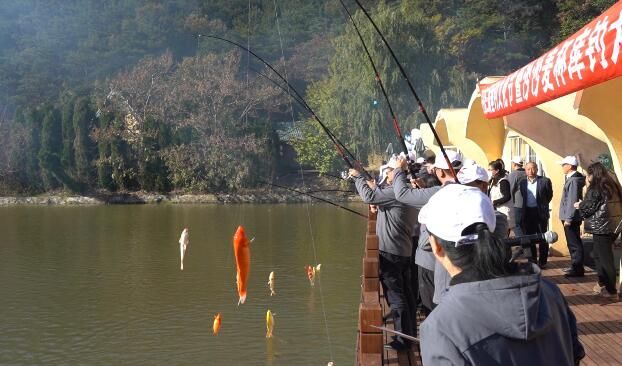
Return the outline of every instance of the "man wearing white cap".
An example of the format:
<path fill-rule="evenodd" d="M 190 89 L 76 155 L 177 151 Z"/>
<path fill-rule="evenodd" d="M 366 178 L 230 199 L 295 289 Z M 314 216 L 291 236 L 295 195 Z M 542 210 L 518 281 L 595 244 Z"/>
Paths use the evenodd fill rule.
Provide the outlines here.
<path fill-rule="evenodd" d="M 577 173 L 578 161 L 575 156 L 566 156 L 563 160 L 559 162 L 565 175 L 565 181 L 560 203 L 559 218 L 562 220 L 566 239 L 571 258 L 571 266 L 565 269 L 565 276 L 570 277 L 582 277 L 584 274 L 584 249 L 580 234 L 580 227 L 582 220 L 579 211 L 574 207 L 574 203 L 580 201 L 583 197 L 583 188 L 585 185 L 585 176 L 578 172 Z"/>
<path fill-rule="evenodd" d="M 446 160 L 439 157 L 434 163 L 432 172 L 440 182 L 442 186 L 422 189 L 413 188 L 409 185 L 406 177 L 407 161 L 403 159 L 397 159 L 397 167 L 394 179 L 394 191 L 397 200 L 405 204 L 413 207 L 420 208 L 427 203 L 434 194 L 447 185 L 455 183 L 455 179 L 452 175 Z M 436 261 L 435 263 L 431 252 L 423 250 L 424 251 L 417 251 L 417 255 L 425 256 L 425 258 L 415 259 L 419 262 L 423 262 L 434 265 L 434 282 L 433 297 L 431 302 L 426 299 L 422 299 L 422 302 L 427 303 L 432 307 L 440 301 L 440 297 L 446 286 L 449 280 L 449 275 Z M 458 172 L 462 165 L 463 157 L 460 153 L 449 150 L 446 153 L 455 171 Z M 422 226 L 419 242 L 419 246 L 428 246 L 428 235 L 426 229 Z"/>
<path fill-rule="evenodd" d="M 513 209 L 515 223 L 514 234 L 518 236 L 523 234 L 521 218 L 523 217 L 523 198 L 520 189 L 519 189 L 521 181 L 526 179 L 526 173 L 523 167 L 523 159 L 519 156 L 515 156 L 512 160 L 512 170 L 508 177 L 508 180 L 510 184 L 510 192 L 512 197 Z"/>
<path fill-rule="evenodd" d="M 533 263 L 510 263 L 510 248 L 492 235 L 496 225 L 494 209 L 491 200 L 479 189 L 462 185 L 450 185 L 438 192 L 420 212 L 419 221 L 427 226 L 434 255 L 451 276 L 450 286 L 440 303 L 421 325 L 421 350 L 423 365 L 476 365 L 480 366 L 497 365 L 577 365 L 585 353 L 577 335 L 576 320 L 558 287 L 541 276 L 540 269 Z"/>
<path fill-rule="evenodd" d="M 414 226 L 418 211 L 396 200 L 392 186 L 381 185 L 372 189 L 356 169 L 350 169 L 349 174 L 354 180 L 357 191 L 365 203 L 376 205 L 378 209 L 376 225 L 376 230 L 379 240 L 379 277 L 384 289 L 386 299 L 391 309 L 395 330 L 413 336 L 417 334 L 412 325 L 416 325 L 416 300 L 413 293 L 410 266 L 413 247 L 412 239 Z M 385 346 L 396 350 L 404 350 L 410 347 L 410 341 L 398 336 Z M 387 174 L 387 183 L 392 184 L 392 174 Z"/>

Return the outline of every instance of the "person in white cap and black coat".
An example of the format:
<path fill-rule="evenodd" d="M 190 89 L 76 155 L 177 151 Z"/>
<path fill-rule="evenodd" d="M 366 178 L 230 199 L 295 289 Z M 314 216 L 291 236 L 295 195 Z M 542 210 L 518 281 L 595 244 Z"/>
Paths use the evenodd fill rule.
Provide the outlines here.
<path fill-rule="evenodd" d="M 496 225 L 494 209 L 490 200 L 480 189 L 461 185 L 450 185 L 439 191 L 421 210 L 418 221 L 427 226 L 434 255 L 451 276 L 450 286 L 440 303 L 421 325 L 421 351 L 423 364 L 432 366 L 445 365 L 509 366 L 514 365 L 577 365 L 586 354 L 578 338 L 575 317 L 557 286 L 541 277 L 540 269 L 533 263 L 510 263 L 510 248 L 492 234 Z"/>
<path fill-rule="evenodd" d="M 583 197 L 583 189 L 585 185 L 585 176 L 577 171 L 578 161 L 575 156 L 566 156 L 560 163 L 565 176 L 565 182 L 563 188 L 562 197 L 560 202 L 559 217 L 562 221 L 567 244 L 571 258 L 571 266 L 563 270 L 566 277 L 579 277 L 584 276 L 584 248 L 580 232 L 580 227 L 582 222 L 582 218 L 578 210 L 574 206 L 575 202 L 580 201 Z"/>

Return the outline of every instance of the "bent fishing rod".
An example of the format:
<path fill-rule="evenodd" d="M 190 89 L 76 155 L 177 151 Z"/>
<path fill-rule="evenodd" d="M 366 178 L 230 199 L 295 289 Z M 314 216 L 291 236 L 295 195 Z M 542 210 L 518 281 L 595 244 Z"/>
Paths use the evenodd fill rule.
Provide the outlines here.
<path fill-rule="evenodd" d="M 307 196 L 317 200 L 321 201 L 350 212 L 365 218 L 366 218 L 367 220 L 368 216 L 356 211 L 328 200 L 316 196 L 309 193 L 292 188 L 284 186 L 279 185 L 274 183 L 270 183 L 262 180 L 258 180 L 259 183 L 261 183 L 279 188 Z"/>
<path fill-rule="evenodd" d="M 374 61 L 355 21 L 352 15 L 343 1 L 344 0 L 339 0 L 354 28 L 360 40 L 364 50 L 375 74 L 375 79 L 383 95 L 388 107 L 392 120 L 394 130 L 402 147 L 404 153 L 408 162 L 408 171 L 413 176 L 415 175 L 411 168 L 412 162 L 409 156 L 408 149 L 400 128 L 397 117 L 390 102 L 388 95 L 381 77 Z"/>
<path fill-rule="evenodd" d="M 200 35 L 203 37 L 212 38 L 229 43 L 243 50 L 252 55 L 259 60 L 277 75 L 294 93 L 301 101 L 303 101 L 306 108 L 311 114 L 314 119 L 318 122 L 323 130 L 329 137 L 334 144 L 338 152 L 349 167 L 354 169 L 355 167 L 345 154 L 346 151 L 354 161 L 359 171 L 365 175 L 368 180 L 373 180 L 373 177 L 366 171 L 362 165 L 337 137 L 329 130 L 312 109 L 304 100 L 304 99 L 292 85 L 270 64 L 261 57 L 249 49 L 238 43 L 222 37 L 211 35 Z"/>
<path fill-rule="evenodd" d="M 403 78 L 406 82 L 418 105 L 419 110 L 423 115 L 433 134 L 435 139 L 439 146 L 442 154 L 456 182 L 459 183 L 455 170 L 451 163 L 444 147 L 433 125 L 421 100 L 417 94 L 408 76 L 388 42 L 370 15 L 360 2 L 359 0 L 355 0 L 356 3 L 368 19 L 382 40 L 398 67 Z"/>

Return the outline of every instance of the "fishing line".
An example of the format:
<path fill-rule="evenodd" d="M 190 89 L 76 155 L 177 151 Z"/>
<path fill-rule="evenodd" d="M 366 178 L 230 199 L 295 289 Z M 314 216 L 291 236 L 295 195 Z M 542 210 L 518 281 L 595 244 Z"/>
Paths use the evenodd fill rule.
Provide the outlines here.
<path fill-rule="evenodd" d="M 284 54 L 281 31 L 280 30 L 280 25 L 276 0 L 273 0 L 277 29 L 281 50 L 281 58 L 283 65 L 285 80 L 287 84 L 288 94 L 290 97 L 289 102 L 292 120 L 292 124 L 295 125 L 295 122 L 292 103 L 291 102 L 291 94 L 289 90 L 289 83 L 287 79 L 287 71 Z M 330 357 L 330 360 L 334 360 L 332 346 L 324 301 L 321 280 L 321 275 L 316 278 L 318 285 L 323 316 Z M 314 260 L 312 264 L 315 267 L 318 263 L 314 235 L 310 210 L 310 201 L 305 204 L 307 213 Z M 302 183 L 302 187 L 305 188 L 304 171 L 303 173 L 302 164 L 298 161 Z"/>
<path fill-rule="evenodd" d="M 249 50 L 247 53 L 247 57 L 246 78 L 246 98 L 248 104 L 249 98 L 249 78 L 250 56 L 250 48 L 251 26 L 251 0 L 248 0 L 248 12 L 247 35 L 247 49 Z M 245 125 L 248 126 L 248 113 L 245 113 Z"/>

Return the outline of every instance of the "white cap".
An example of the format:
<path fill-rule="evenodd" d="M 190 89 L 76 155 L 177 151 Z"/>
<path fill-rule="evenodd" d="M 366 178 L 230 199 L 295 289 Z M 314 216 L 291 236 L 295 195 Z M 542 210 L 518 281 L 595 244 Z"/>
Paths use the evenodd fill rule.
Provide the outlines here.
<path fill-rule="evenodd" d="M 378 182 L 379 184 L 384 182 L 387 178 L 389 169 L 393 169 L 389 164 L 382 165 L 379 170 L 380 174 L 379 180 Z"/>
<path fill-rule="evenodd" d="M 562 165 L 568 164 L 574 166 L 578 166 L 578 161 L 576 157 L 574 156 L 567 156 L 560 161 L 559 160 L 559 164 Z"/>
<path fill-rule="evenodd" d="M 479 166 L 473 161 L 469 162 L 469 163 L 465 162 L 465 164 L 460 170 L 457 174 L 459 182 L 463 184 L 467 184 L 478 180 L 484 182 L 488 182 L 489 178 L 487 170 Z"/>
<path fill-rule="evenodd" d="M 469 243 L 474 243 L 472 235 L 467 236 L 463 235 L 463 230 L 475 223 L 482 223 L 486 224 L 491 232 L 495 230 L 496 224 L 495 212 L 491 200 L 478 188 L 466 186 L 458 184 L 450 184 L 438 191 L 421 210 L 419 216 L 419 222 L 426 225 L 429 232 L 446 241 L 455 242 L 457 246 Z"/>
<path fill-rule="evenodd" d="M 448 170 L 450 169 L 444 156 L 442 154 L 438 156 L 437 155 L 434 166 L 436 168 Z M 452 164 L 455 162 L 462 162 L 463 157 L 460 153 L 450 150 L 446 150 L 446 152 L 447 156 Z"/>
<path fill-rule="evenodd" d="M 519 156 L 514 156 L 511 161 L 516 164 L 521 165 L 523 165 L 523 159 Z"/>

